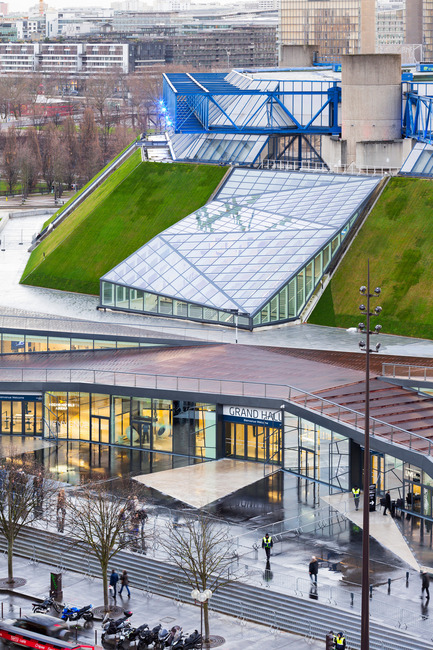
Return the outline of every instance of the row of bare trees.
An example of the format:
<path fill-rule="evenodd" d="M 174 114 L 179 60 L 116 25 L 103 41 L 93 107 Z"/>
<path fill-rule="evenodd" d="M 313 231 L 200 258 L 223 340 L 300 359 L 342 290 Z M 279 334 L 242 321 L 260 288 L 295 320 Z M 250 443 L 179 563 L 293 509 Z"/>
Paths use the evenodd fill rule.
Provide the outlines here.
<path fill-rule="evenodd" d="M 44 469 L 36 463 L 31 456 L 21 455 L 5 459 L 0 466 L 0 533 L 6 538 L 8 550 L 8 581 L 12 586 L 16 580 L 13 570 L 14 544 L 24 528 L 47 516 L 52 521 L 52 511 L 57 502 L 57 512 L 61 507 L 63 520 L 62 527 L 71 546 L 79 546 L 87 553 L 93 553 L 99 562 L 103 586 L 104 609 L 109 612 L 108 571 L 116 555 L 130 544 L 124 528 L 124 514 L 131 504 L 131 497 L 115 497 L 107 491 L 106 482 L 88 483 L 68 490 L 66 497 L 63 489 L 59 490 L 54 481 L 44 475 Z M 175 565 L 180 571 L 184 584 L 201 593 L 209 589 L 212 593 L 229 583 L 228 570 L 234 560 L 227 528 L 205 514 L 188 511 L 182 514 L 181 521 L 168 521 L 165 532 L 158 534 L 158 542 L 165 551 L 168 561 Z M 204 605 L 205 639 L 209 639 L 209 610 L 207 601 Z M 69 513 L 64 528 L 65 512 Z"/>
<path fill-rule="evenodd" d="M 8 192 L 12 193 L 19 182 L 25 197 L 35 189 L 39 181 L 45 181 L 47 191 L 51 191 L 53 187 L 71 187 L 73 183 L 85 183 L 97 173 L 106 162 L 127 146 L 135 136 L 126 126 L 120 125 L 111 130 L 109 139 L 106 143 L 104 156 L 101 134 L 91 109 L 85 109 L 81 123 L 77 126 L 70 116 L 58 126 L 51 122 L 38 132 L 33 126 L 22 131 L 12 125 L 0 139 L 0 151 L 2 155 L 2 175 L 7 184 Z"/>

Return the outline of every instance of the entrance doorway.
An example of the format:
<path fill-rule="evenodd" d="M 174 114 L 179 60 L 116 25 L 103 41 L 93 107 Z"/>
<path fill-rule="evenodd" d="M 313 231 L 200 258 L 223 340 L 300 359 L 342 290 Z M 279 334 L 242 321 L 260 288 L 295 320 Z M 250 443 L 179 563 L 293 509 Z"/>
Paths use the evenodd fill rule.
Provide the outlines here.
<path fill-rule="evenodd" d="M 300 447 L 299 450 L 299 463 L 300 473 L 304 476 L 311 478 L 316 478 L 315 454 L 312 450 Z"/>
<path fill-rule="evenodd" d="M 16 434 L 17 435 L 42 436 L 43 432 L 42 401 L 0 400 L 0 433 L 10 435 Z"/>
<path fill-rule="evenodd" d="M 275 464 L 281 464 L 281 429 L 277 427 L 272 427 L 257 425 L 251 425 L 240 423 L 226 422 L 225 455 L 229 457 L 241 458 L 253 461 L 263 462 Z"/>
<path fill-rule="evenodd" d="M 99 443 L 109 443 L 110 418 L 106 417 L 92 416 L 91 421 L 91 441 Z"/>

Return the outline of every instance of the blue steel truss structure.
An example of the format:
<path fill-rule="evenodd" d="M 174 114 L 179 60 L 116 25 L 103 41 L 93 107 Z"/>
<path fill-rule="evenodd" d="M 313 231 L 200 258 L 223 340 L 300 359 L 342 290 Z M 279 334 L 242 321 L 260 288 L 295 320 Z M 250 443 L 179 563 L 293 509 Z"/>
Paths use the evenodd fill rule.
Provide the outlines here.
<path fill-rule="evenodd" d="M 234 70 L 230 73 L 180 73 L 164 74 L 163 89 L 164 108 L 169 114 L 175 133 L 200 133 L 304 135 L 319 134 L 338 135 L 342 132 L 339 123 L 339 106 L 341 102 L 341 87 L 338 81 L 302 81 L 266 79 L 254 79 Z"/>
<path fill-rule="evenodd" d="M 411 84 L 412 88 L 408 92 L 404 93 L 403 100 L 403 122 L 402 126 L 403 136 L 408 138 L 412 138 L 424 143 L 433 143 L 433 95 L 419 94 L 417 89 L 412 87 L 416 84 Z M 433 84 L 423 84 L 423 86 L 432 86 L 433 92 Z M 424 88 L 428 92 L 430 88 Z"/>

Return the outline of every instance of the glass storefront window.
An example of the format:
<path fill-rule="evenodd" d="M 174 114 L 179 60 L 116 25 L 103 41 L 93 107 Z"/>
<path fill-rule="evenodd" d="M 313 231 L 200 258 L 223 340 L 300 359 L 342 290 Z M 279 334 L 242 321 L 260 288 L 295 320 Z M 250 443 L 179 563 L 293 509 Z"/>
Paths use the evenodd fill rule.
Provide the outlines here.
<path fill-rule="evenodd" d="M 71 338 L 65 338 L 49 336 L 48 339 L 48 351 L 62 351 L 71 349 Z"/>
<path fill-rule="evenodd" d="M 292 318 L 297 315 L 296 290 L 296 278 L 290 281 L 288 289 L 289 293 L 289 301 L 288 305 L 289 309 L 289 317 Z"/>
<path fill-rule="evenodd" d="M 93 348 L 93 340 L 89 339 L 73 338 L 71 340 L 71 350 L 92 350 Z"/>
<path fill-rule="evenodd" d="M 297 276 L 296 281 L 297 279 L 297 308 L 298 312 L 303 308 L 305 300 L 305 296 L 304 275 L 304 270 L 302 270 Z"/>
<path fill-rule="evenodd" d="M 319 281 L 322 274 L 322 256 L 320 252 L 315 258 L 314 263 L 314 284 L 317 285 Z"/>
<path fill-rule="evenodd" d="M 323 271 L 325 271 L 330 261 L 331 256 L 330 251 L 330 244 L 323 249 Z"/>
<path fill-rule="evenodd" d="M 277 321 L 279 317 L 278 312 L 278 296 L 276 296 L 271 300 L 270 305 L 270 320 L 273 321 Z"/>
<path fill-rule="evenodd" d="M 169 400 L 161 400 L 156 399 L 152 400 L 153 422 L 153 449 L 171 452 L 173 447 L 172 432 L 172 417 L 173 413 L 172 408 L 172 402 Z"/>
<path fill-rule="evenodd" d="M 120 397 L 114 397 L 114 443 L 117 444 L 129 446 L 131 445 L 131 436 L 133 441 L 136 436 L 136 431 L 131 429 L 130 422 L 130 398 Z"/>
<path fill-rule="evenodd" d="M 116 341 L 102 340 L 94 340 L 94 349 L 115 349 L 116 347 Z"/>
<path fill-rule="evenodd" d="M 116 286 L 116 307 L 127 309 L 129 309 L 129 288 L 121 286 Z"/>
<path fill-rule="evenodd" d="M 183 302 L 175 300 L 173 302 L 173 314 L 177 316 L 184 317 L 186 318 L 188 315 L 188 306 L 186 302 Z"/>
<path fill-rule="evenodd" d="M 162 314 L 168 315 L 172 315 L 173 311 L 173 300 L 170 298 L 162 296 L 160 296 L 159 299 L 159 307 L 158 312 Z"/>
<path fill-rule="evenodd" d="M 156 313 L 158 308 L 158 299 L 157 295 L 145 292 L 144 293 L 144 311 L 148 312 L 152 312 Z"/>
<path fill-rule="evenodd" d="M 313 262 L 311 262 L 306 266 L 305 271 L 305 298 L 307 299 L 312 291 L 314 282 L 313 281 Z"/>
<path fill-rule="evenodd" d="M 202 319 L 203 317 L 203 308 L 198 305 L 190 304 L 188 305 L 189 317 L 197 319 Z"/>
<path fill-rule="evenodd" d="M 110 415 L 110 395 L 92 393 L 92 404 L 91 402 L 92 409 L 92 415 L 102 416 L 109 417 Z"/>
<path fill-rule="evenodd" d="M 139 311 L 143 311 L 144 302 L 144 298 L 143 291 L 132 289 L 130 291 L 130 308 Z"/>
<path fill-rule="evenodd" d="M 114 306 L 115 304 L 114 293 L 114 285 L 110 283 L 106 282 L 102 282 L 102 303 L 105 305 L 110 306 Z"/>
<path fill-rule="evenodd" d="M 2 340 L 2 354 L 10 353 L 25 352 L 25 334 L 15 334 L 3 333 Z"/>
<path fill-rule="evenodd" d="M 26 335 L 26 351 L 30 353 L 35 352 L 47 352 L 47 337 L 45 336 Z"/>

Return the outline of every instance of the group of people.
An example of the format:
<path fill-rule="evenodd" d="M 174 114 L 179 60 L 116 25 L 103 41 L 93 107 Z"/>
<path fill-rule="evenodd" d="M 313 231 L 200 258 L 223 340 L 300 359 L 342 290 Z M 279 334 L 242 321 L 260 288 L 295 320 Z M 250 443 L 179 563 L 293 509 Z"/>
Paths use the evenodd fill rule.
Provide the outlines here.
<path fill-rule="evenodd" d="M 135 545 L 140 536 L 143 544 L 144 542 L 144 527 L 148 517 L 145 507 L 140 503 L 136 495 L 129 498 L 125 506 L 121 511 L 119 516 L 122 527 L 122 532 L 125 539 Z"/>
<path fill-rule="evenodd" d="M 112 569 L 110 576 L 109 584 L 109 588 L 110 594 L 115 601 L 118 593 L 121 597 L 124 588 L 125 588 L 129 599 L 131 595 L 129 587 L 129 578 L 126 570 L 123 570 L 120 577 L 115 569 Z M 120 588 L 117 592 L 117 587 L 120 580 Z"/>
<path fill-rule="evenodd" d="M 346 640 L 343 632 L 339 632 L 338 634 L 334 634 L 331 630 L 327 636 L 327 641 L 326 650 L 330 649 L 341 650 L 346 650 Z"/>

